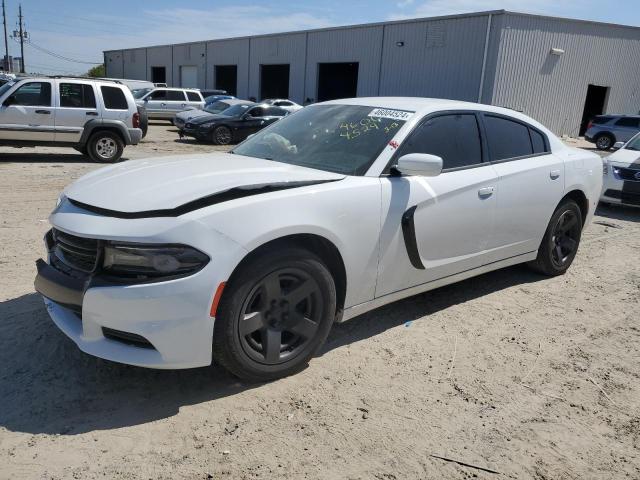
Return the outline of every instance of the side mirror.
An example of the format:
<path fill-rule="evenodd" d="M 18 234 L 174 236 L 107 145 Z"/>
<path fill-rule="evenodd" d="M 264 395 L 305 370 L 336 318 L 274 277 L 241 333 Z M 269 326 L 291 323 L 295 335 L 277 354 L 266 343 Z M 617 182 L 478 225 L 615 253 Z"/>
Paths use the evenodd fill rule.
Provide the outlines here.
<path fill-rule="evenodd" d="M 617 150 L 622 148 L 625 144 L 625 142 L 619 141 L 614 144 L 613 149 Z"/>
<path fill-rule="evenodd" d="M 433 177 L 437 176 L 442 172 L 443 164 L 442 158 L 431 154 L 413 153 L 401 156 L 394 168 L 400 172 L 400 173 L 408 175 L 416 175 L 420 176 Z"/>

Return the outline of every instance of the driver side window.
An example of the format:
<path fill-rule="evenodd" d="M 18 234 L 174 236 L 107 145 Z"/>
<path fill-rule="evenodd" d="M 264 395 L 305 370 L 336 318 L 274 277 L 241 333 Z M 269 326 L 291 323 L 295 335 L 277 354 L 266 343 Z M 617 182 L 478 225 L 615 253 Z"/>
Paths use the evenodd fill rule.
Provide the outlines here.
<path fill-rule="evenodd" d="M 261 107 L 257 107 L 250 109 L 248 112 L 248 116 L 255 117 L 253 118 L 263 117 L 264 115 L 264 109 Z"/>
<path fill-rule="evenodd" d="M 29 82 L 18 88 L 11 96 L 13 99 L 12 105 L 21 106 L 42 106 L 47 107 L 51 106 L 51 92 L 52 90 L 50 82 Z"/>
<path fill-rule="evenodd" d="M 395 160 L 401 156 L 411 153 L 422 153 L 435 155 L 443 158 L 443 170 L 467 167 L 482 163 L 482 151 L 479 127 L 475 113 L 462 114 L 446 114 L 430 118 L 417 127 L 403 143 L 396 155 Z"/>

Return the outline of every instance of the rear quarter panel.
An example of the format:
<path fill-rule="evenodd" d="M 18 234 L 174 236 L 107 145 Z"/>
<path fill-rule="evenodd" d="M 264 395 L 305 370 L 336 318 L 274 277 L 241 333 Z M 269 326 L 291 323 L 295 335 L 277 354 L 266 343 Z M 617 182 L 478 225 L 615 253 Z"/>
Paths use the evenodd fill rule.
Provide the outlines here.
<path fill-rule="evenodd" d="M 566 147 L 555 154 L 564 159 L 565 167 L 565 194 L 575 190 L 583 191 L 589 203 L 589 210 L 585 222 L 585 226 L 591 221 L 595 212 L 599 199 L 602 188 L 602 167 L 603 163 L 601 157 L 596 154 L 582 149 Z"/>

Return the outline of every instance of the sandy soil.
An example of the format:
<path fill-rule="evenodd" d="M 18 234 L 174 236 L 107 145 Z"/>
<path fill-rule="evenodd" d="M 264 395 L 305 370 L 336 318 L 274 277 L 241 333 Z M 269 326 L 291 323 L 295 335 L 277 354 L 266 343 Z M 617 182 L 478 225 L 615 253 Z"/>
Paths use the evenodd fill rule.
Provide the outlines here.
<path fill-rule="evenodd" d="M 640 314 L 640 210 L 600 208 L 594 223 L 585 231 L 579 255 L 569 273 L 550 280 L 515 266 L 393 304 L 335 327 L 322 353 L 299 375 L 269 384 L 249 386 L 214 368 L 171 372 L 146 370 L 107 362 L 84 355 L 50 322 L 40 298 L 33 292 L 34 262 L 43 252 L 41 237 L 48 227 L 46 219 L 62 186 L 98 166 L 65 149 L 17 150 L 0 148 L 0 401 L 0 478 L 221 479 L 289 478 L 404 479 L 534 478 L 567 480 L 640 478 Z M 176 152 L 209 151 L 214 147 L 176 143 L 167 126 L 154 126 L 146 142 L 125 152 L 129 158 Z M 435 458 L 445 457 L 500 473 L 493 473 Z"/>

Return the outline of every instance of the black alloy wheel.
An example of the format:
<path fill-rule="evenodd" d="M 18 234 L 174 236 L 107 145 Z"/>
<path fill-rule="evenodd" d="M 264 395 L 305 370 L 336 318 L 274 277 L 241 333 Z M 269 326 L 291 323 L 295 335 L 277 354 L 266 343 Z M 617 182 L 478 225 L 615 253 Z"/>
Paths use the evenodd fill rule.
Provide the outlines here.
<path fill-rule="evenodd" d="M 284 268 L 271 273 L 254 286 L 243 306 L 241 316 L 238 323 L 238 331 L 243 349 L 248 356 L 260 363 L 274 365 L 286 362 L 304 351 L 318 330 L 322 308 L 319 304 L 322 297 L 319 285 L 307 272 L 299 269 Z"/>
<path fill-rule="evenodd" d="M 566 263 L 575 256 L 581 235 L 581 221 L 573 210 L 565 210 L 557 221 L 554 230 L 551 240 L 553 243 L 553 247 L 551 251 L 551 257 L 552 261 L 557 268 L 563 268 Z"/>
<path fill-rule="evenodd" d="M 219 126 L 214 129 L 213 134 L 213 140 L 215 144 L 220 145 L 227 145 L 231 143 L 232 139 L 232 135 L 231 130 L 227 127 L 223 126 Z"/>
<path fill-rule="evenodd" d="M 336 311 L 336 292 L 334 280 L 325 264 L 313 253 L 294 245 L 283 244 L 265 249 L 245 261 L 231 277 L 226 285 L 215 316 L 213 340 L 213 355 L 215 363 L 219 364 L 238 377 L 252 381 L 268 381 L 294 374 L 305 368 L 309 361 L 323 344 L 335 319 Z"/>

